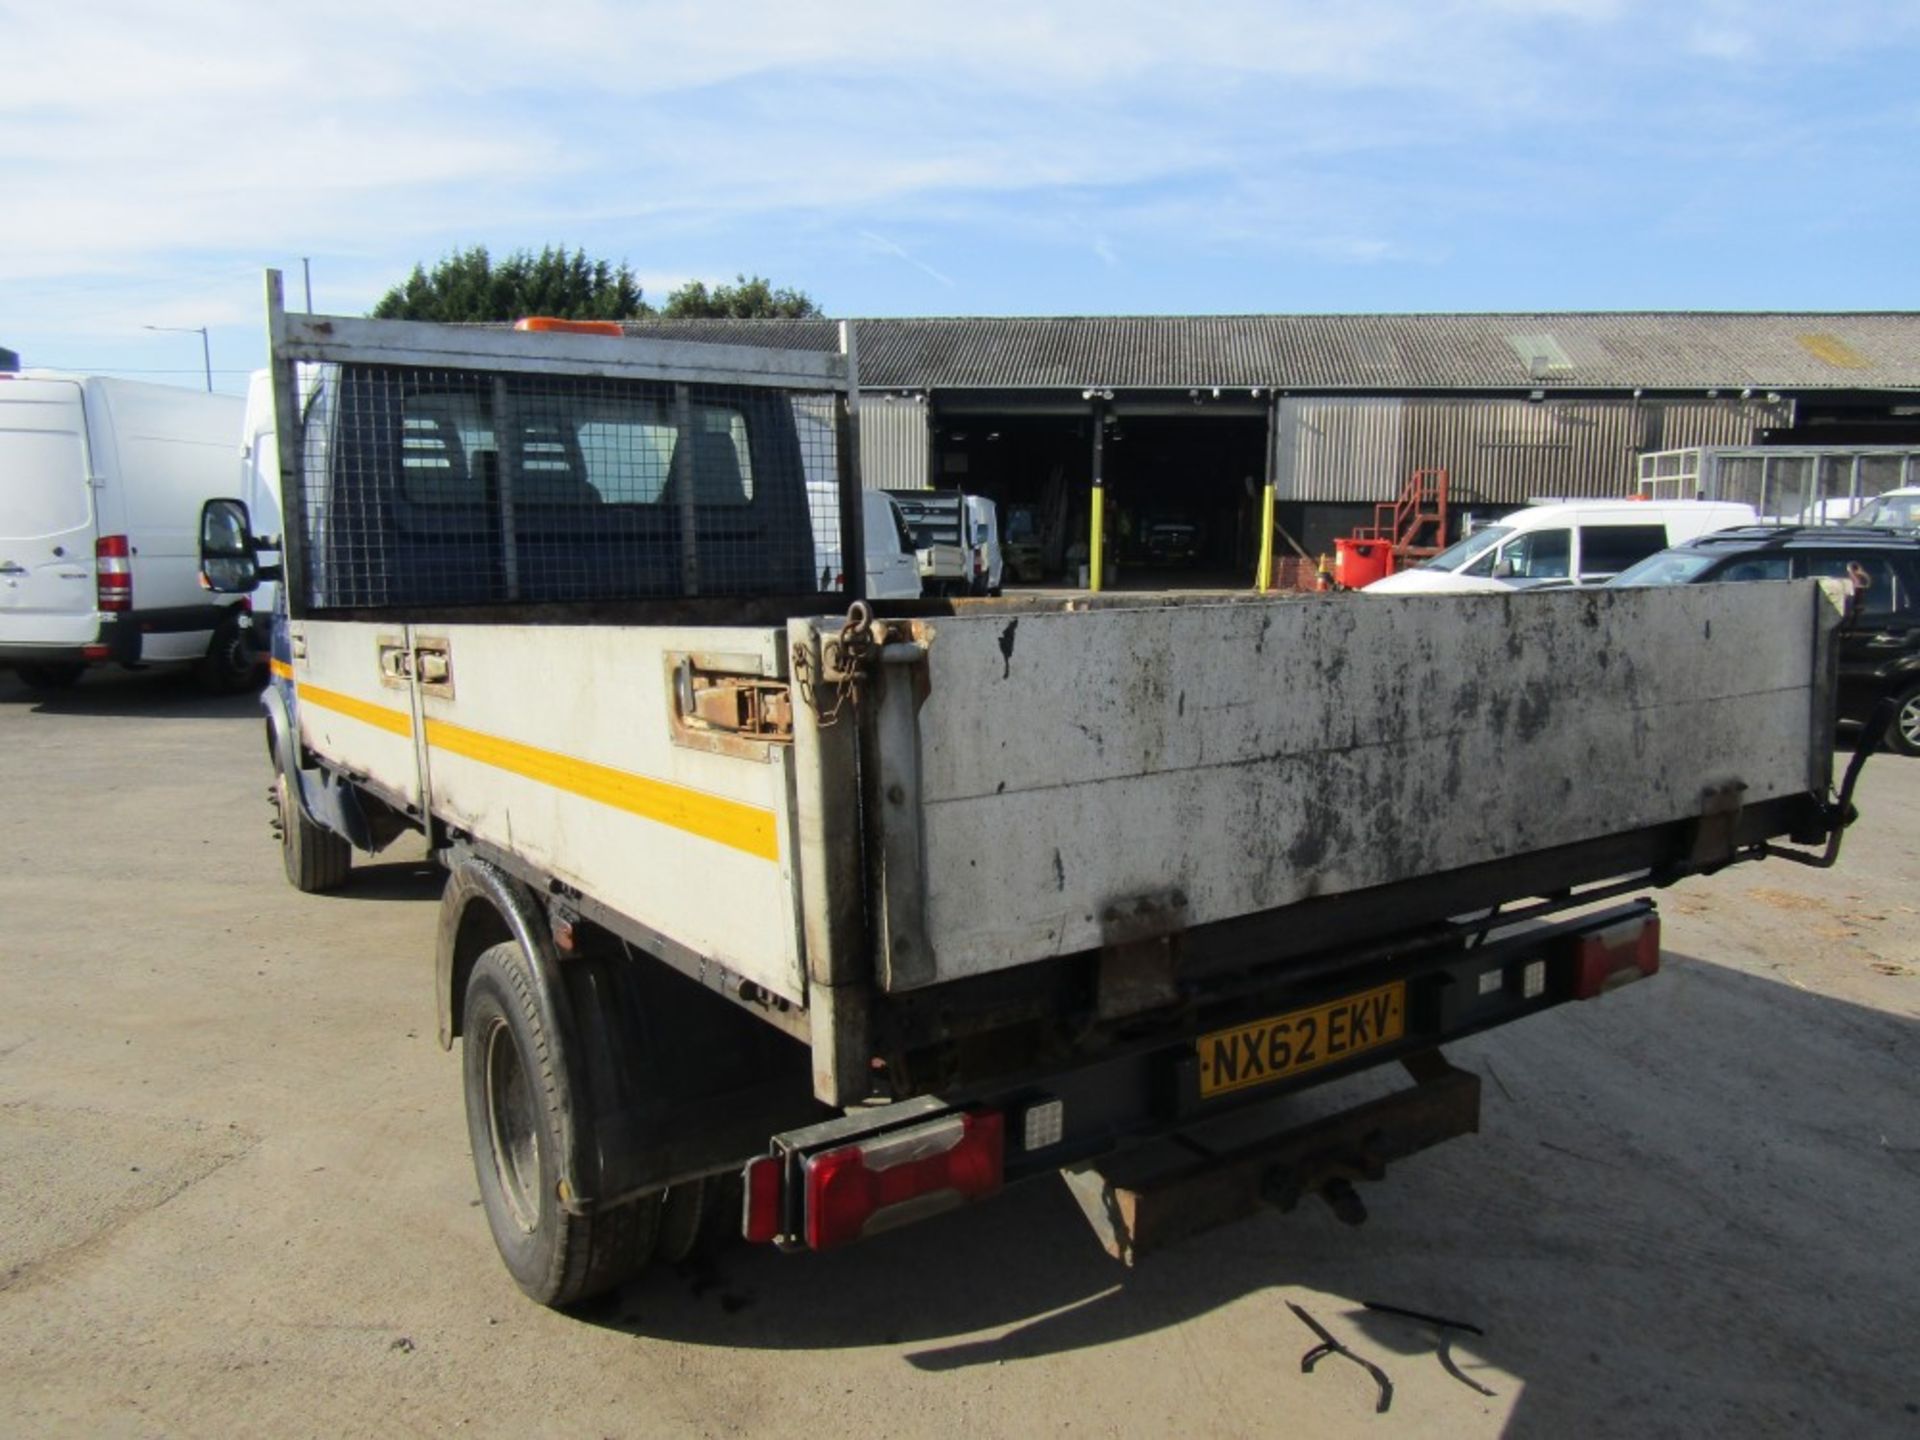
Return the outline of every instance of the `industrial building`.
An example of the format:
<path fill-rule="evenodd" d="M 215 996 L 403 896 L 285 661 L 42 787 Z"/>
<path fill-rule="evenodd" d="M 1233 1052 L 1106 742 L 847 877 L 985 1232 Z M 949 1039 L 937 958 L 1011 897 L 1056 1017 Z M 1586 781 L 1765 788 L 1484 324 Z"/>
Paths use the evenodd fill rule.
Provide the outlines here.
<path fill-rule="evenodd" d="M 1446 470 L 1456 524 L 1540 499 L 1634 494 L 1641 455 L 1713 445 L 1920 445 L 1920 313 L 1647 313 L 1323 315 L 872 319 L 857 323 L 862 474 L 870 488 L 956 486 L 994 497 L 1005 514 L 1045 535 L 1054 572 L 1087 529 L 1093 484 L 1103 485 L 1108 535 L 1122 565 L 1146 529 L 1173 516 L 1197 538 L 1190 568 L 1215 580 L 1249 576 L 1259 547 L 1259 488 L 1272 482 L 1279 524 L 1309 550 L 1322 550 L 1396 496 L 1415 469 Z M 826 321 L 651 321 L 648 332 L 766 344 L 835 345 L 836 328 Z"/>

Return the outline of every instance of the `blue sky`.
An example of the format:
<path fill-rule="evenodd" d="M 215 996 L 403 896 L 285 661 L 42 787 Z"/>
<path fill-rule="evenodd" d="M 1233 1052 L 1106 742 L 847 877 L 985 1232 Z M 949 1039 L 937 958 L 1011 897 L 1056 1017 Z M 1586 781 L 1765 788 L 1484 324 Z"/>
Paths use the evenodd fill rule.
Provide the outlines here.
<path fill-rule="evenodd" d="M 755 272 L 806 290 L 834 315 L 1582 309 L 1904 309 L 1920 307 L 1913 251 L 1920 232 L 1920 6 L 1911 1 L 1325 0 L 1153 5 L 1114 0 L 907 7 L 861 3 L 617 3 L 613 0 L 332 0 L 303 14 L 246 0 L 0 0 L 0 125 L 0 340 L 31 363 L 197 383 L 200 339 L 143 325 L 209 326 L 219 387 L 237 391 L 262 358 L 261 269 L 281 266 L 298 298 L 301 255 L 312 257 L 316 310 L 359 314 L 416 262 L 477 242 L 497 252 L 558 242 L 631 264 L 656 299 L 681 280 Z"/>

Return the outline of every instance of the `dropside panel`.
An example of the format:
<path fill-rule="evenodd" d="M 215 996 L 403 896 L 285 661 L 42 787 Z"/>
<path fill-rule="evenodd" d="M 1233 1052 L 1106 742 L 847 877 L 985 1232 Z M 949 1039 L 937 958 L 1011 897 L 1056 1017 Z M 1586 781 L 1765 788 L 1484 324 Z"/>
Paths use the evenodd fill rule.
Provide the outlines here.
<path fill-rule="evenodd" d="M 771 742 L 691 743 L 675 722 L 673 666 L 685 656 L 702 670 L 779 678 L 785 670 L 781 633 L 762 629 L 421 624 L 413 634 L 434 814 L 678 943 L 795 1002 L 805 1001 L 790 817 L 791 747 Z"/>
<path fill-rule="evenodd" d="M 421 785 L 415 745 L 415 722 L 407 672 L 407 644 L 404 626 L 304 619 L 289 622 L 291 664 L 302 744 L 346 772 L 368 780 L 387 797 L 420 809 Z"/>

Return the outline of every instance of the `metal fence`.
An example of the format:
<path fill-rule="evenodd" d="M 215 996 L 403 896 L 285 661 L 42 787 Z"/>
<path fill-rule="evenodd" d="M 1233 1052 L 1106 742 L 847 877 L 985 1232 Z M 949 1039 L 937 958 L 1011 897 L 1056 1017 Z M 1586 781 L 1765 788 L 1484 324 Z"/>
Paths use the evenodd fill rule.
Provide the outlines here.
<path fill-rule="evenodd" d="M 1831 523 L 1847 518 L 1868 501 L 1890 490 L 1920 484 L 1920 448 L 1883 446 L 1772 446 L 1764 447 L 1696 447 L 1668 450 L 1642 456 L 1639 462 L 1639 489 L 1647 498 L 1723 500 L 1749 504 L 1763 520 L 1790 523 Z"/>

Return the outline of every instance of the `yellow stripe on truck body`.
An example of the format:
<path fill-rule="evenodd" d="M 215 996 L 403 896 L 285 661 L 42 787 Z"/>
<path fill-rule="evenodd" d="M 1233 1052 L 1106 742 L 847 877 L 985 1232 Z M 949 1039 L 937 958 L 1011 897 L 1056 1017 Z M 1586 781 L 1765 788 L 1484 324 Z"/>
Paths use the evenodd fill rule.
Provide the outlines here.
<path fill-rule="evenodd" d="M 779 859 L 775 817 L 772 810 L 743 804 L 646 777 L 474 731 L 446 721 L 429 719 L 425 728 L 430 751 L 443 750 L 715 842 L 767 860 Z"/>
<path fill-rule="evenodd" d="M 805 992 L 791 814 L 791 747 L 770 745 L 727 754 L 675 743 L 670 675 L 674 656 L 698 655 L 701 666 L 777 678 L 785 668 L 784 633 L 772 627 L 548 626 L 458 624 L 414 627 L 414 643 L 446 644 L 450 682 L 424 687 L 420 700 L 432 810 L 442 820 L 578 888 L 594 900 L 728 966 L 773 993 L 803 1004 Z"/>

